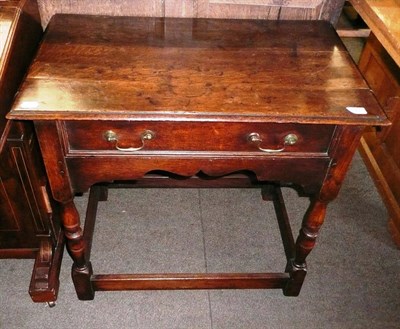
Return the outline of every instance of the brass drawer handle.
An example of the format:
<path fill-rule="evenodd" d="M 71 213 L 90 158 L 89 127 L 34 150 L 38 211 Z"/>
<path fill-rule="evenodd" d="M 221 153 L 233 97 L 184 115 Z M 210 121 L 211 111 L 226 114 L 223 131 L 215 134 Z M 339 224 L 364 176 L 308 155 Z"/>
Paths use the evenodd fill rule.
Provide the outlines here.
<path fill-rule="evenodd" d="M 135 152 L 141 150 L 145 147 L 145 141 L 147 140 L 151 140 L 155 137 L 155 133 L 153 131 L 149 130 L 145 130 L 140 136 L 141 141 L 142 145 L 138 147 L 129 147 L 125 148 L 121 147 L 118 146 L 118 136 L 114 131 L 110 130 L 108 130 L 103 135 L 105 140 L 111 143 L 115 143 L 115 148 L 120 151 L 125 152 Z"/>
<path fill-rule="evenodd" d="M 293 145 L 297 143 L 298 139 L 297 135 L 293 134 L 289 134 L 285 136 L 283 142 L 284 146 L 282 148 L 276 149 L 267 149 L 260 147 L 260 143 L 262 142 L 262 138 L 261 137 L 258 133 L 254 132 L 252 133 L 251 133 L 247 136 L 247 140 L 252 143 L 255 143 L 260 151 L 268 153 L 278 153 L 284 151 L 286 146 L 289 145 Z"/>

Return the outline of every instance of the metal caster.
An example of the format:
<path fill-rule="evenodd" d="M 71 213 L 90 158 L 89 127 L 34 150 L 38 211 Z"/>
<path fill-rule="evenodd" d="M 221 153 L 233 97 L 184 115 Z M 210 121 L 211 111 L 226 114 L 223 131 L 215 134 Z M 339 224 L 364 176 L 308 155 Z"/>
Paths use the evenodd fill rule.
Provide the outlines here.
<path fill-rule="evenodd" d="M 47 302 L 48 307 L 52 308 L 56 306 L 56 302 L 54 301 L 49 301 L 51 302 Z"/>

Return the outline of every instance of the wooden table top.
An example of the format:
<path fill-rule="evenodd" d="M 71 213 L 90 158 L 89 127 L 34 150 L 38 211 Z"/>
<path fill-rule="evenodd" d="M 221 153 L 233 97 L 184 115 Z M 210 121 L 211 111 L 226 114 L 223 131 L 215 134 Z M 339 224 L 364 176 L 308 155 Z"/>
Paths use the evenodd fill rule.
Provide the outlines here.
<path fill-rule="evenodd" d="M 375 125 L 386 124 L 386 118 L 334 30 L 328 23 L 320 21 L 260 21 L 157 18 L 110 17 L 67 15 L 55 15 L 49 25 L 45 38 L 8 118 L 15 119 L 44 120 L 54 119 L 71 120 L 93 119 L 132 120 L 142 119 L 189 120 L 241 120 L 260 121 Z M 364 107 L 368 113 L 359 115 L 349 111 L 347 107 Z"/>
<path fill-rule="evenodd" d="M 361 16 L 372 31 L 400 68 L 400 0 L 350 0 L 350 2 L 356 10 Z"/>

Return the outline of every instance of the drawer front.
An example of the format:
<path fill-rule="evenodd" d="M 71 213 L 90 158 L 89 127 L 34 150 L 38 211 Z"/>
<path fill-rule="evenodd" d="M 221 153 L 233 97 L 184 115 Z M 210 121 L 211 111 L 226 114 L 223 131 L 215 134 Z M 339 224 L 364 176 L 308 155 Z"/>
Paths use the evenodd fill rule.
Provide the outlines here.
<path fill-rule="evenodd" d="M 296 152 L 319 153 L 326 153 L 328 149 L 335 129 L 334 125 L 291 124 L 265 123 L 219 122 L 215 123 L 205 122 L 164 122 L 150 121 L 146 122 L 106 121 L 91 122 L 87 121 L 68 121 L 63 124 L 68 153 L 95 152 L 101 154 L 149 153 L 150 154 L 168 152 L 178 153 L 193 152 L 247 152 L 263 154 L 290 153 Z"/>

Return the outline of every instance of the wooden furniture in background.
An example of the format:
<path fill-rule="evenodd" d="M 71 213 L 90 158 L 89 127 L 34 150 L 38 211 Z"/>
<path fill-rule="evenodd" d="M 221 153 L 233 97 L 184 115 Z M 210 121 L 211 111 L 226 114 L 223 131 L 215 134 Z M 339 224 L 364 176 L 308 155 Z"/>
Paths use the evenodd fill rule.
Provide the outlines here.
<path fill-rule="evenodd" d="M 6 120 L 5 115 L 10 109 L 15 94 L 35 53 L 42 34 L 37 3 L 33 1 L 1 1 L 0 6 L 0 130 L 1 135 L 0 140 L 0 258 L 36 258 L 29 291 L 33 300 L 40 302 L 51 302 L 56 300 L 59 285 L 58 276 L 63 248 L 63 234 L 60 228 L 59 218 L 55 212 L 55 205 L 49 197 L 47 190 L 48 186 L 38 145 L 34 132 L 33 125 L 29 122 L 15 122 Z"/>
<path fill-rule="evenodd" d="M 396 0 L 349 0 L 350 3 L 359 14 L 377 38 L 382 45 L 393 59 L 396 64 L 400 67 L 400 26 L 399 22 L 400 12 L 400 3 Z"/>
<path fill-rule="evenodd" d="M 335 25 L 340 15 L 345 0 L 254 0 L 250 1 L 246 0 L 134 0 L 118 0 L 110 1 L 88 0 L 75 0 L 71 1 L 57 0 L 38 0 L 43 24 L 44 28 L 52 16 L 56 13 L 81 14 L 120 16 L 178 17 L 226 18 L 282 20 L 326 20 Z"/>
<path fill-rule="evenodd" d="M 362 73 L 374 92 L 378 100 L 392 122 L 392 126 L 385 128 L 381 131 L 370 130 L 362 139 L 360 151 L 388 210 L 390 231 L 396 244 L 400 247 L 400 115 L 400 5 L 398 1 L 392 0 L 375 1 L 371 0 L 350 0 L 351 3 L 367 24 L 372 32 L 360 57 L 359 66 Z"/>
<path fill-rule="evenodd" d="M 69 252 L 74 261 L 72 275 L 78 297 L 83 300 L 93 299 L 95 290 L 156 289 L 266 288 L 282 288 L 285 295 L 294 296 L 299 294 L 307 269 L 305 259 L 313 248 L 325 215 L 328 203 L 336 197 L 365 126 L 389 124 L 386 118 L 331 25 L 322 21 L 285 22 L 275 21 L 113 17 L 73 15 L 55 15 L 49 24 L 45 38 L 9 115 L 9 119 L 34 121 L 53 196 L 60 204 Z M 154 170 L 171 173 L 185 179 L 187 187 L 197 174 L 207 175 L 207 186 L 219 186 L 219 177 L 240 171 L 252 172 L 258 184 L 262 185 L 264 199 L 273 199 L 276 206 L 287 259 L 287 269 L 281 273 L 228 273 L 94 275 L 90 261 L 90 249 L 97 201 L 106 199 L 105 187 L 93 187 L 89 209 L 91 214 L 83 232 L 74 202 L 74 193 L 86 191 L 96 183 L 131 180 L 141 181 Z M 310 205 L 296 243 L 293 238 L 279 188 L 280 184 L 294 184 L 310 197 Z"/>

